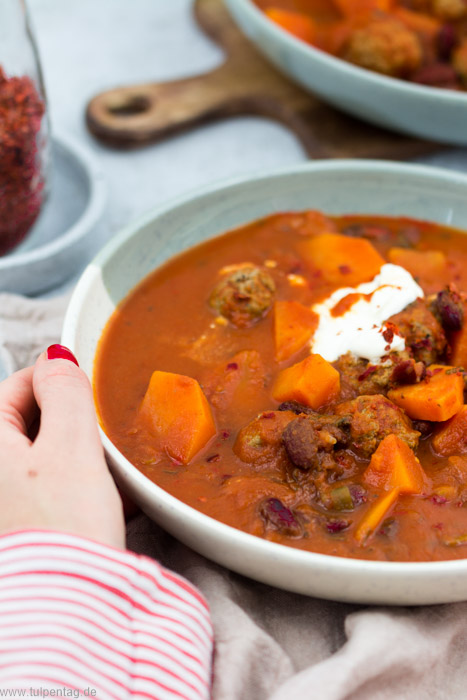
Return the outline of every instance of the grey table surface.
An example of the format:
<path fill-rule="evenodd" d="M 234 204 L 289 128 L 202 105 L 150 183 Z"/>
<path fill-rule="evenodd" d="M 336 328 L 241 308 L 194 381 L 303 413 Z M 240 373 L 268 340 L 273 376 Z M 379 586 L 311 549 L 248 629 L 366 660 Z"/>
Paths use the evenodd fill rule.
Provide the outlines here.
<path fill-rule="evenodd" d="M 129 152 L 116 151 L 102 146 L 85 130 L 84 113 L 87 102 L 94 94 L 111 87 L 139 82 L 172 80 L 210 70 L 222 61 L 222 52 L 200 32 L 192 17 L 191 0 L 35 0 L 27 0 L 42 60 L 49 103 L 52 130 L 69 135 L 93 152 L 106 176 L 109 194 L 106 222 L 110 236 L 144 211 L 191 189 L 232 176 L 301 161 L 305 156 L 299 143 L 286 129 L 270 121 L 251 118 L 237 119 L 210 125 L 160 144 Z"/>
<path fill-rule="evenodd" d="M 160 144 L 130 152 L 115 151 L 99 145 L 87 131 L 84 122 L 84 110 L 89 98 L 100 91 L 114 86 L 154 80 L 163 81 L 189 76 L 212 69 L 222 61 L 222 51 L 200 32 L 192 18 L 192 0 L 27 0 L 42 59 L 49 102 L 52 128 L 73 137 L 94 153 L 107 179 L 109 196 L 106 218 L 107 235 L 112 235 L 144 211 L 194 188 L 232 176 L 291 164 L 305 160 L 306 156 L 296 138 L 284 127 L 263 118 L 236 118 L 203 127 Z M 457 149 L 452 152 L 432 155 L 422 161 L 467 171 L 467 149 Z"/>

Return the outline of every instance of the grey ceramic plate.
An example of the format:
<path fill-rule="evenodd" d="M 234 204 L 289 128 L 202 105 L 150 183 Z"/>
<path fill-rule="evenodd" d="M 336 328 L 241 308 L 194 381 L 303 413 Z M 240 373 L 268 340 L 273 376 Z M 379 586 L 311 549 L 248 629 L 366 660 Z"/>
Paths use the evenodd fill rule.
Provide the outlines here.
<path fill-rule="evenodd" d="M 176 252 L 253 219 L 281 210 L 318 208 L 330 213 L 373 213 L 409 216 L 467 228 L 467 176 L 427 167 L 373 161 L 321 161 L 242 181 L 237 180 L 196 193 L 153 211 L 129 226 L 112 240 L 85 271 L 75 290 L 66 314 L 62 342 L 73 350 L 88 376 L 92 378 L 96 349 L 105 325 L 118 304 L 142 278 Z M 354 560 L 303 551 L 271 542 L 235 529 L 206 516 L 178 500 L 149 480 L 120 453 L 105 434 L 101 435 L 115 478 L 148 515 L 189 546 L 225 566 L 257 580 L 304 594 L 352 602 L 415 605 L 452 602 L 467 599 L 467 560 L 421 563 L 404 563 Z"/>
<path fill-rule="evenodd" d="M 0 257 L 0 290 L 31 295 L 43 292 L 59 285 L 80 271 L 96 252 L 101 243 L 96 235 L 96 228 L 101 220 L 106 199 L 103 175 L 88 152 L 68 138 L 60 137 L 52 140 L 50 192 L 39 218 L 26 239 L 8 255 Z"/>

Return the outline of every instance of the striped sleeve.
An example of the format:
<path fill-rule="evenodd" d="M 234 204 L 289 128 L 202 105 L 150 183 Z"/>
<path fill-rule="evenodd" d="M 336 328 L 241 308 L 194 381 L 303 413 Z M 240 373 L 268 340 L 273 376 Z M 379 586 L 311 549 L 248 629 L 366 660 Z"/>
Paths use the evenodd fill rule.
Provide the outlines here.
<path fill-rule="evenodd" d="M 121 551 L 78 537 L 61 533 L 38 531 L 23 531 L 0 536 L 0 697 L 93 697 L 101 699 L 152 698 L 172 700 L 208 698 L 212 647 L 212 630 L 207 603 L 192 585 L 148 558 Z"/>

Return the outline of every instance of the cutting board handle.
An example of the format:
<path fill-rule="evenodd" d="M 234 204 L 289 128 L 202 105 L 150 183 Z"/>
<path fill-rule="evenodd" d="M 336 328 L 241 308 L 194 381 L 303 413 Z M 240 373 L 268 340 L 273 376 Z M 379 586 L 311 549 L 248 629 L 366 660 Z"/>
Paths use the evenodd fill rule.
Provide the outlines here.
<path fill-rule="evenodd" d="M 345 157 L 385 157 L 393 159 L 412 157 L 434 151 L 437 145 L 392 134 L 347 116 L 322 102 L 290 81 L 270 64 L 239 31 L 231 19 L 222 0 L 195 0 L 193 7 L 198 24 L 225 52 L 225 62 L 217 69 L 207 74 L 173 82 L 144 84 L 113 89 L 94 97 L 88 105 L 86 116 L 88 128 L 99 139 L 114 147 L 128 148 L 146 145 L 208 121 L 238 115 L 256 115 L 271 118 L 288 126 L 300 140 L 309 156 L 316 158 Z"/>
<path fill-rule="evenodd" d="M 150 83 L 116 88 L 99 94 L 89 102 L 86 113 L 86 120 L 89 129 L 96 137 L 114 146 L 126 147 L 137 146 L 157 141 L 187 128 L 221 116 L 240 114 L 245 108 L 245 103 L 251 95 L 248 85 L 243 86 L 227 63 L 219 68 L 207 74 L 167 83 Z"/>

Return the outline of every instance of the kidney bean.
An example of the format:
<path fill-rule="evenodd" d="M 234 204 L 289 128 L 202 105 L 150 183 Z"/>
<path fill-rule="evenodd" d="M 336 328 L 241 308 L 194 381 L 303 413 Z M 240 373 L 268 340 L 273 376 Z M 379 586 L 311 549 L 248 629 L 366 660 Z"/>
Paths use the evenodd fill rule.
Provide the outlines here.
<path fill-rule="evenodd" d="M 353 503 L 355 508 L 359 506 L 367 501 L 367 495 L 366 490 L 361 486 L 356 484 L 350 486 L 349 489 L 352 497 Z"/>
<path fill-rule="evenodd" d="M 412 384 L 421 381 L 424 377 L 426 372 L 426 368 L 423 362 L 415 362 L 412 358 L 398 363 L 394 368 L 391 376 L 391 380 L 399 384 Z"/>
<path fill-rule="evenodd" d="M 436 63 L 423 67 L 411 76 L 411 81 L 427 86 L 452 89 L 460 86 L 459 85 L 457 75 L 452 66 L 444 63 Z"/>
<path fill-rule="evenodd" d="M 433 428 L 433 424 L 428 421 L 417 420 L 413 422 L 413 428 L 421 433 L 422 437 L 426 437 L 432 432 Z"/>
<path fill-rule="evenodd" d="M 291 510 L 287 507 L 277 498 L 269 498 L 262 503 L 260 507 L 260 514 L 266 525 L 288 536 L 297 537 L 303 534 L 303 529 Z"/>
<path fill-rule="evenodd" d="M 336 534 L 348 528 L 351 524 L 348 520 L 340 519 L 329 519 L 326 523 L 326 527 L 327 531 L 331 534 Z"/>
<path fill-rule="evenodd" d="M 446 23 L 440 29 L 437 38 L 437 50 L 439 58 L 443 61 L 449 61 L 452 53 L 458 42 L 456 31 L 453 25 Z"/>
<path fill-rule="evenodd" d="M 438 293 L 436 300 L 436 309 L 443 327 L 447 331 L 458 331 L 462 329 L 464 318 L 464 312 L 462 300 L 456 289 L 451 285 Z"/>

